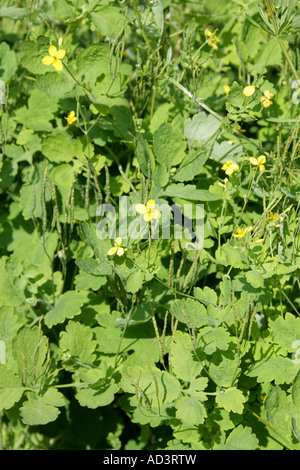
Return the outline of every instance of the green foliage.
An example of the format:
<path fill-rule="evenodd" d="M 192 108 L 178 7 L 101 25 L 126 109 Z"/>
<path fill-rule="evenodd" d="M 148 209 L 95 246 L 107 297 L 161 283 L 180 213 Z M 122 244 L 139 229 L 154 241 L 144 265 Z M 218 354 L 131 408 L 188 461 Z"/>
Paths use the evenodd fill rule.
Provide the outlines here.
<path fill-rule="evenodd" d="M 291 0 L 271 2 L 235 1 L 169 2 L 45 0 L 41 12 L 37 2 L 3 2 L 0 7 L 0 199 L 0 334 L 1 348 L 0 365 L 0 449 L 33 449 L 282 450 L 300 450 L 300 336 L 299 99 L 299 5 Z M 117 243 L 117 233 L 104 239 L 99 236 L 99 204 L 113 205 L 117 228 L 122 224 L 121 210 L 126 195 L 129 207 L 152 200 L 170 210 L 170 218 L 159 218 L 171 232 L 169 237 L 134 238 L 134 215 L 129 213 L 130 236 Z M 181 238 L 175 237 L 178 226 L 177 211 L 196 227 L 198 204 L 204 205 L 204 239 L 202 248 L 189 251 L 190 235 L 187 227 Z M 253 93 L 244 93 L 246 86 L 253 86 Z M 267 93 L 273 94 L 266 106 Z"/>

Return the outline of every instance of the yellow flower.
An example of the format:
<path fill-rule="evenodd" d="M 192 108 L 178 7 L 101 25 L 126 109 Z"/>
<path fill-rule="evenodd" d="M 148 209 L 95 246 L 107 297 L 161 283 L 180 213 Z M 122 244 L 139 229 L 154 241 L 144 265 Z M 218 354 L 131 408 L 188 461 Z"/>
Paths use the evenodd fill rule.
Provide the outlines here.
<path fill-rule="evenodd" d="M 239 166 L 231 160 L 227 160 L 229 161 L 226 161 L 224 165 L 223 165 L 221 169 L 225 171 L 226 174 L 230 176 L 234 171 L 238 171 L 239 170 Z"/>
<path fill-rule="evenodd" d="M 223 87 L 226 94 L 228 96 L 231 89 L 231 87 L 229 85 L 225 84 L 224 87 Z"/>
<path fill-rule="evenodd" d="M 239 125 L 238 124 L 235 130 L 236 134 L 237 133 L 241 132 L 239 133 L 244 133 L 247 131 L 244 129 Z"/>
<path fill-rule="evenodd" d="M 161 217 L 161 213 L 157 210 L 155 208 L 155 200 L 152 199 L 148 201 L 146 205 L 142 204 L 136 204 L 136 210 L 138 213 L 143 215 L 143 219 L 148 222 L 152 220 L 152 218 L 156 219 Z"/>
<path fill-rule="evenodd" d="M 220 42 L 219 38 L 213 33 L 208 29 L 206 29 L 205 32 L 206 37 L 209 39 L 207 43 L 211 47 L 215 50 L 217 50 L 218 49 L 217 42 Z"/>
<path fill-rule="evenodd" d="M 268 215 L 267 219 L 270 221 L 273 221 L 278 219 L 278 213 L 270 212 Z"/>
<path fill-rule="evenodd" d="M 107 254 L 111 256 L 112 255 L 116 254 L 115 253 L 119 256 L 121 256 L 124 254 L 125 250 L 121 245 L 122 243 L 122 239 L 121 237 L 117 237 L 114 241 L 114 246 L 108 250 Z"/>
<path fill-rule="evenodd" d="M 253 95 L 255 91 L 255 86 L 246 86 L 243 90 L 243 94 L 247 97 L 249 97 Z"/>
<path fill-rule="evenodd" d="M 245 228 L 237 227 L 236 229 L 236 233 L 233 233 L 232 236 L 236 238 L 243 238 L 246 234 L 247 233 L 252 230 L 252 227 L 248 227 L 244 229 Z"/>
<path fill-rule="evenodd" d="M 72 110 L 69 114 L 65 119 L 67 120 L 67 127 L 75 122 L 77 119 L 75 112 L 75 111 Z"/>
<path fill-rule="evenodd" d="M 262 105 L 266 108 L 273 104 L 272 99 L 274 96 L 269 90 L 265 90 L 264 92 L 264 96 L 262 96 L 260 100 Z"/>
<path fill-rule="evenodd" d="M 51 45 L 48 50 L 49 54 L 49 55 L 42 57 L 42 61 L 44 65 L 50 65 L 54 67 L 57 71 L 61 71 L 63 67 L 62 60 L 65 57 L 66 51 L 63 49 L 56 50 L 58 49 L 53 45 Z M 59 48 L 62 42 L 62 39 L 60 37 L 59 44 Z"/>
<path fill-rule="evenodd" d="M 261 171 L 262 173 L 265 169 L 265 167 L 264 165 L 266 161 L 266 158 L 263 154 L 256 159 L 255 157 L 250 157 L 249 160 L 251 164 L 255 166 L 259 166 L 260 173 Z"/>

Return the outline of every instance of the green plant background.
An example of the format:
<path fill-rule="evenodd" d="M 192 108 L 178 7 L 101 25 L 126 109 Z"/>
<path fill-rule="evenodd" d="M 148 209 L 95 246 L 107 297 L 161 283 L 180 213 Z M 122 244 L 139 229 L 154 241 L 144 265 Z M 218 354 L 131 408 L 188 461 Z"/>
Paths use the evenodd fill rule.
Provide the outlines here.
<path fill-rule="evenodd" d="M 300 449 L 300 344 L 299 129 L 299 105 L 296 100 L 299 73 L 299 5 L 292 1 L 265 2 L 232 0 L 172 1 L 58 0 L 41 2 L 0 0 L 0 79 L 5 84 L 6 102 L 1 103 L 0 222 L 0 340 L 5 343 L 5 363 L 0 364 L 0 448 L 5 449 L 120 449 L 269 450 Z M 96 234 L 96 208 L 101 202 L 118 206 L 119 196 L 128 196 L 132 204 L 147 202 L 152 197 L 157 203 L 176 204 L 184 213 L 184 204 L 204 204 L 205 247 L 197 251 L 186 250 L 188 239 L 124 240 L 127 250 L 123 256 L 108 257 L 111 240 L 100 240 Z M 51 44 L 58 47 L 59 37 L 66 52 L 61 73 L 41 62 Z M 275 95 L 271 106 L 265 109 L 259 100 L 266 89 Z M 221 167 L 229 159 L 239 164 L 239 170 L 228 176 Z M 265 172 L 248 161 L 266 155 Z M 207 28 L 218 38 L 217 49 L 208 44 Z M 232 237 L 238 227 L 252 227 L 243 238 Z M 255 84 L 255 95 L 244 97 L 243 88 Z M 78 119 L 68 127 L 66 118 L 74 110 Z M 232 87 L 227 95 L 224 85 Z"/>

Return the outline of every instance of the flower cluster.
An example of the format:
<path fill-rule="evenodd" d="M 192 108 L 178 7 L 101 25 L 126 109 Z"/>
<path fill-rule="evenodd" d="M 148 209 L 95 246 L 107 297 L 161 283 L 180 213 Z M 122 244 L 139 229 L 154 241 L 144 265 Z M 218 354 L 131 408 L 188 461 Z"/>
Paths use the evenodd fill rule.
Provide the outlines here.
<path fill-rule="evenodd" d="M 136 204 L 136 212 L 142 215 L 143 215 L 143 219 L 147 222 L 149 222 L 153 219 L 157 219 L 161 217 L 161 214 L 159 210 L 155 209 L 155 201 L 154 199 L 150 199 L 146 204 L 147 205 L 141 204 Z M 120 256 L 124 255 L 126 248 L 122 247 L 122 241 L 123 241 L 121 237 L 117 237 L 114 241 L 114 246 L 109 249 L 107 253 L 110 256 L 116 254 Z"/>
<path fill-rule="evenodd" d="M 208 41 L 207 42 L 209 46 L 216 50 L 218 49 L 217 43 L 220 42 L 219 38 L 213 33 L 208 29 L 206 29 L 205 32 L 205 36 L 206 36 Z"/>

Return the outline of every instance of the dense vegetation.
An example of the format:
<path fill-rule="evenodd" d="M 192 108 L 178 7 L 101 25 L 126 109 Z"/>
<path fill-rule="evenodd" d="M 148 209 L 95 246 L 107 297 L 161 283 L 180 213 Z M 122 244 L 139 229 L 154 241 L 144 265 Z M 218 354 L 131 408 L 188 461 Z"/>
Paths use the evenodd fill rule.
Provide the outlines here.
<path fill-rule="evenodd" d="M 0 0 L 0 107 L 1 113 L 0 212 L 0 449 L 218 450 L 223 449 L 300 450 L 300 219 L 299 122 L 300 108 L 299 3 L 292 0 L 261 1 L 223 0 L 130 0 Z M 99 237 L 100 204 L 108 204 L 116 209 L 116 222 L 120 223 L 119 208 L 125 200 L 139 212 L 150 237 Z M 204 242 L 192 250 L 189 230 L 181 238 L 175 237 L 176 208 L 196 225 L 202 207 Z M 162 220 L 163 206 L 172 208 L 170 237 L 151 237 L 150 224 Z M 137 216 L 128 214 L 129 223 Z"/>

